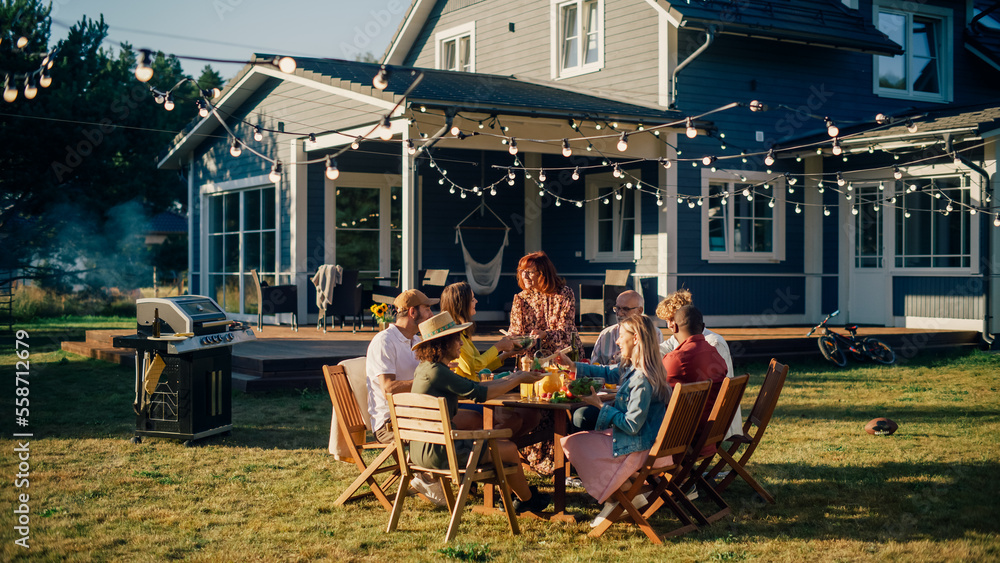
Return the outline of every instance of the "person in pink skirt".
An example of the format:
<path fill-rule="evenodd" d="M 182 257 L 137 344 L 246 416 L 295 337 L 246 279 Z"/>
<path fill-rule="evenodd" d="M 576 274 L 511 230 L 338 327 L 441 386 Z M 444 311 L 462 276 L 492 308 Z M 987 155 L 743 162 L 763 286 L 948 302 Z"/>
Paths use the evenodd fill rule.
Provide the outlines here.
<path fill-rule="evenodd" d="M 620 364 L 611 367 L 576 363 L 577 377 L 602 377 L 607 382 L 620 384 L 614 403 L 604 403 L 595 392 L 580 399 L 599 410 L 594 430 L 575 433 L 562 439 L 563 448 L 588 493 L 606 506 L 591 526 L 596 526 L 613 510 L 617 503 L 608 499 L 616 489 L 627 487 L 629 478 L 643 463 L 654 443 L 665 415 L 670 393 L 655 334 L 658 329 L 648 316 L 635 316 L 622 321 L 617 343 L 621 352 Z M 559 359 L 564 363 L 570 363 L 564 356 Z"/>

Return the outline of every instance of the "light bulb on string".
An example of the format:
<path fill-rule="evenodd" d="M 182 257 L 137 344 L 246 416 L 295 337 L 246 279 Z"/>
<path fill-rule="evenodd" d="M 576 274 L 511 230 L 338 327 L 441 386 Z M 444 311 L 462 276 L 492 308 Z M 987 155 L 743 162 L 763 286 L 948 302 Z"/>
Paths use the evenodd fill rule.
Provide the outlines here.
<path fill-rule="evenodd" d="M 340 172 L 335 160 L 333 160 L 331 156 L 327 154 L 325 163 L 326 165 L 326 169 L 325 173 L 327 178 L 331 180 L 335 180 L 340 177 Z"/>
<path fill-rule="evenodd" d="M 386 66 L 387 65 L 381 65 L 379 70 L 372 82 L 374 87 L 379 90 L 383 90 L 387 89 L 390 72 Z"/>
<path fill-rule="evenodd" d="M 242 150 L 240 140 L 234 137 L 230 149 L 230 153 L 233 158 L 238 157 L 242 154 Z"/>
<path fill-rule="evenodd" d="M 281 180 L 282 168 L 282 164 L 280 160 L 277 160 L 272 166 L 271 170 L 269 174 L 269 180 L 273 183 L 277 183 Z"/>
<path fill-rule="evenodd" d="M 900 180 L 902 177 L 902 173 L 898 166 L 894 166 L 893 171 L 893 176 L 896 180 Z"/>
<path fill-rule="evenodd" d="M 702 160 L 702 164 L 706 166 L 710 166 L 716 159 L 716 157 L 712 156 L 704 156 Z"/>
<path fill-rule="evenodd" d="M 158 104 L 163 104 L 165 100 L 165 98 L 163 94 L 158 91 L 154 90 L 153 89 L 154 95 L 154 102 Z"/>
<path fill-rule="evenodd" d="M 619 201 L 623 199 L 623 197 L 620 191 L 616 191 L 615 194 L 615 199 Z"/>
<path fill-rule="evenodd" d="M 583 206 L 583 202 L 581 201 L 576 201 L 576 205 L 578 208 L 582 208 Z"/>
<path fill-rule="evenodd" d="M 496 196 L 497 194 L 495 187 L 491 187 L 490 190 L 490 195 L 492 196 Z"/>
<path fill-rule="evenodd" d="M 37 88 L 32 81 L 30 76 L 25 78 L 24 95 L 26 99 L 30 100 L 35 98 L 37 94 Z"/>
<path fill-rule="evenodd" d="M 47 88 L 51 85 L 52 81 L 51 76 L 43 72 L 39 78 L 39 85 L 43 88 Z"/>
<path fill-rule="evenodd" d="M 18 49 L 22 49 L 27 46 L 29 39 L 25 36 L 20 36 L 16 42 L 16 45 Z"/>
<path fill-rule="evenodd" d="M 389 116 L 388 115 L 384 117 L 380 126 L 379 136 L 382 140 L 387 141 L 391 139 L 393 135 L 392 124 Z"/>
<path fill-rule="evenodd" d="M 785 177 L 786 181 L 789 185 L 795 185 L 798 181 L 796 177 L 790 175 L 790 173 L 785 173 Z"/>
<path fill-rule="evenodd" d="M 884 191 L 885 188 L 884 183 L 885 182 L 881 181 L 879 183 L 879 189 L 880 191 Z"/>
<path fill-rule="evenodd" d="M 829 136 L 835 138 L 839 136 L 839 129 L 831 119 L 828 116 L 825 120 L 825 124 L 827 128 L 827 132 Z"/>
<path fill-rule="evenodd" d="M 696 206 L 695 201 L 689 199 L 687 203 L 689 208 L 694 209 Z"/>
<path fill-rule="evenodd" d="M 539 189 L 538 194 L 540 196 L 544 196 L 546 192 L 545 191 L 544 189 Z"/>
<path fill-rule="evenodd" d="M 910 218 L 911 216 L 910 212 L 909 211 L 904 209 L 904 218 Z"/>
<path fill-rule="evenodd" d="M 817 187 L 818 189 L 818 193 L 823 194 L 825 191 L 825 187 L 821 179 L 818 183 Z"/>
<path fill-rule="evenodd" d="M 466 199 L 467 197 L 467 195 L 465 191 L 463 190 L 460 195 L 460 196 L 462 199 Z"/>
<path fill-rule="evenodd" d="M 672 164 L 670 160 L 662 157 L 661 156 L 659 160 L 664 169 L 670 169 L 672 165 Z"/>
<path fill-rule="evenodd" d="M 977 212 L 977 209 L 974 207 L 970 207 L 969 211 L 970 215 L 971 216 L 975 216 Z"/>
<path fill-rule="evenodd" d="M 877 212 L 880 208 L 879 204 L 877 201 L 873 203 L 873 211 Z"/>
<path fill-rule="evenodd" d="M 263 139 L 263 135 L 261 130 L 260 127 L 256 126 L 255 125 L 254 130 L 253 137 L 256 142 L 261 142 Z"/>
<path fill-rule="evenodd" d="M 835 138 L 833 141 L 832 150 L 833 155 L 838 156 L 842 154 L 843 150 L 839 143 L 838 139 Z"/>
<path fill-rule="evenodd" d="M 752 100 L 749 104 L 749 109 L 753 112 L 759 112 L 767 110 L 767 106 L 761 102 L 757 100 Z"/>
<path fill-rule="evenodd" d="M 209 109 L 206 103 L 203 100 L 199 99 L 195 101 L 198 108 L 198 112 L 199 116 L 203 118 L 208 117 L 209 113 Z"/>
<path fill-rule="evenodd" d="M 172 95 L 169 91 L 165 96 L 164 105 L 164 109 L 167 111 L 172 111 L 175 106 Z"/>
<path fill-rule="evenodd" d="M 906 128 L 909 133 L 916 133 L 918 130 L 918 125 L 911 119 L 907 119 L 906 124 Z"/>
<path fill-rule="evenodd" d="M 454 194 L 456 191 L 456 187 L 455 189 L 454 184 L 449 190 L 449 192 L 450 194 Z"/>
<path fill-rule="evenodd" d="M 462 132 L 461 131 L 460 127 L 457 125 L 453 125 L 450 130 L 450 133 L 454 136 L 460 136 Z"/>
<path fill-rule="evenodd" d="M 698 198 L 697 203 L 698 206 L 703 206 L 704 202 L 703 198 Z"/>
<path fill-rule="evenodd" d="M 144 49 L 139 50 L 139 57 L 136 68 L 134 72 L 136 79 L 144 83 L 149 81 L 153 75 L 153 70 L 150 65 L 152 54 L 151 50 Z"/>
<path fill-rule="evenodd" d="M 628 136 L 627 132 L 622 132 L 621 136 L 617 144 L 617 149 L 621 152 L 625 152 L 628 148 Z"/>
<path fill-rule="evenodd" d="M 512 167 L 508 167 L 507 170 L 508 179 L 513 180 L 515 179 L 515 173 Z"/>
<path fill-rule="evenodd" d="M 515 138 L 511 137 L 508 143 L 508 150 L 509 154 L 514 155 L 518 154 L 518 149 Z"/>
<path fill-rule="evenodd" d="M 838 186 L 843 187 L 846 183 L 846 181 L 843 176 L 841 172 L 839 172 L 838 171 L 836 180 L 838 185 Z"/>
<path fill-rule="evenodd" d="M 406 148 L 408 155 L 412 155 L 416 154 L 417 149 L 412 139 L 407 139 L 406 142 Z"/>
<path fill-rule="evenodd" d="M 795 209 L 795 213 L 797 214 L 801 214 L 802 210 L 800 204 L 796 203 Z"/>
<path fill-rule="evenodd" d="M 847 190 L 848 192 L 853 191 L 853 183 L 848 183 L 847 188 Z"/>
<path fill-rule="evenodd" d="M 688 117 L 686 121 L 686 131 L 685 133 L 688 138 L 693 139 L 698 135 L 697 129 L 694 127 L 692 118 Z"/>
<path fill-rule="evenodd" d="M 823 212 L 824 216 L 830 216 L 830 210 L 825 206 L 824 205 Z"/>
<path fill-rule="evenodd" d="M 728 203 L 729 194 L 727 190 L 721 194 L 720 204 L 723 205 L 727 205 Z"/>
<path fill-rule="evenodd" d="M 619 178 L 623 175 L 617 164 L 616 163 L 613 167 L 613 171 L 612 173 L 615 178 Z"/>
<path fill-rule="evenodd" d="M 361 136 L 357 136 L 352 142 L 350 146 L 352 150 L 353 149 L 356 150 L 358 149 L 360 145 L 360 141 L 363 140 Z M 432 162 L 432 166 L 433 168 L 433 164 Z"/>
<path fill-rule="evenodd" d="M 947 212 L 952 212 L 954 209 L 951 203 L 949 202 L 946 206 L 946 208 L 945 208 Z"/>
<path fill-rule="evenodd" d="M 579 167 L 575 168 L 571 176 L 574 181 L 580 180 Z"/>
<path fill-rule="evenodd" d="M 605 197 L 605 198 L 602 199 L 602 203 L 606 205 L 610 204 L 610 199 Z"/>
<path fill-rule="evenodd" d="M 553 204 L 557 207 L 561 206 L 561 200 L 558 198 L 555 199 L 555 204 Z"/>
<path fill-rule="evenodd" d="M 907 189 L 908 192 L 911 193 L 917 191 L 918 187 L 916 184 L 910 184 Z"/>
<path fill-rule="evenodd" d="M 1000 227 L 1000 214 L 998 214 L 995 218 L 993 222 L 993 225 L 996 227 Z"/>
<path fill-rule="evenodd" d="M 764 159 L 764 161 L 765 165 L 770 166 L 774 164 L 775 160 L 774 152 L 773 149 L 769 149 L 769 150 L 767 154 Z"/>
<path fill-rule="evenodd" d="M 545 182 L 547 177 L 544 169 L 539 170 L 539 174 L 538 178 L 539 182 Z"/>
<path fill-rule="evenodd" d="M 281 72 L 288 74 L 294 73 L 297 67 L 297 64 L 294 58 L 286 56 L 277 59 L 276 64 Z"/>
<path fill-rule="evenodd" d="M 956 151 L 953 156 L 953 164 L 956 166 L 961 166 L 962 162 L 959 156 Z"/>
<path fill-rule="evenodd" d="M 849 193 L 845 195 L 845 200 L 847 201 L 851 201 L 853 198 L 853 196 Z"/>
<path fill-rule="evenodd" d="M 890 118 L 885 114 L 883 113 L 879 113 L 875 116 L 875 120 L 878 125 L 883 125 L 889 122 Z"/>
<path fill-rule="evenodd" d="M 769 200 L 768 204 L 769 208 L 774 208 L 775 206 L 775 200 L 773 197 Z"/>
<path fill-rule="evenodd" d="M 749 188 L 744 188 L 742 191 L 742 195 L 747 198 L 749 198 L 751 193 Z"/>
<path fill-rule="evenodd" d="M 570 157 L 572 154 L 572 150 L 568 140 L 564 138 L 562 142 L 562 155 L 565 157 Z"/>
<path fill-rule="evenodd" d="M 859 210 L 857 206 L 852 206 L 851 213 L 856 216 L 857 215 L 859 214 Z"/>
<path fill-rule="evenodd" d="M 5 80 L 4 90 L 3 93 L 3 97 L 6 102 L 14 102 L 18 95 L 18 90 L 10 85 L 10 77 L 9 74 Z"/>

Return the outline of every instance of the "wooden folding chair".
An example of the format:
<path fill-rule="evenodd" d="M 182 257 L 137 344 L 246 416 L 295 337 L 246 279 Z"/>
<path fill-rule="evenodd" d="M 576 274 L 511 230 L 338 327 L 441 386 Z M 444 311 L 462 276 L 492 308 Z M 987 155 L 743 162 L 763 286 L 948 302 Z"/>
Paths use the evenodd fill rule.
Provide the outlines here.
<path fill-rule="evenodd" d="M 706 426 L 694 440 L 692 448 L 695 454 L 689 457 L 689 462 L 693 467 L 689 472 L 682 490 L 689 491 L 691 487 L 697 486 L 711 500 L 718 506 L 719 510 L 710 516 L 705 517 L 700 510 L 692 514 L 699 523 L 706 525 L 731 513 L 731 508 L 704 476 L 704 472 L 714 458 L 726 435 L 736 411 L 742 399 L 750 376 L 746 374 L 736 378 L 725 378 Z M 712 445 L 711 453 L 702 456 L 701 451 L 708 445 Z"/>
<path fill-rule="evenodd" d="M 387 395 L 397 451 L 403 451 L 404 445 L 412 441 L 444 445 L 447 453 L 448 468 L 444 469 L 421 467 L 409 461 L 403 464 L 402 478 L 387 528 L 390 532 L 396 529 L 414 472 L 427 472 L 435 475 L 442 486 L 451 516 L 445 540 L 450 541 L 455 537 L 471 487 L 474 482 L 482 481 L 498 485 L 512 534 L 517 535 L 520 531 L 512 505 L 507 476 L 520 471 L 519 466 L 504 466 L 495 442 L 499 438 L 509 438 L 512 434 L 511 429 L 461 431 L 452 429 L 446 399 L 415 393 L 399 393 Z M 473 440 L 473 450 L 468 459 L 459 459 L 456 451 L 455 440 Z M 459 486 L 459 492 L 456 500 L 450 484 L 445 480 L 450 477 L 452 483 Z M 489 456 L 481 460 L 484 449 L 489 449 Z"/>
<path fill-rule="evenodd" d="M 692 454 L 691 446 L 711 388 L 710 380 L 695 383 L 677 384 L 673 388 L 666 412 L 655 442 L 642 466 L 632 479 L 632 483 L 627 491 L 616 490 L 612 496 L 619 503 L 606 520 L 592 530 L 589 535 L 598 538 L 616 521 L 629 519 L 639 527 L 654 544 L 663 544 L 662 537 L 670 537 L 696 530 L 697 526 L 677 501 L 690 511 L 698 510 L 678 487 L 684 476 L 678 473 L 691 465 L 685 465 L 686 458 Z M 681 522 L 681 526 L 661 536 L 652 527 L 648 519 L 665 504 Z M 640 511 L 632 502 L 637 495 L 649 489 L 647 481 L 653 486 L 653 493 L 648 497 L 651 503 Z"/>
<path fill-rule="evenodd" d="M 724 467 L 729 466 L 730 473 L 714 485 L 714 490 L 719 493 L 723 492 L 735 479 L 737 475 L 744 479 L 761 497 L 771 504 L 775 503 L 774 499 L 750 474 L 744 467 L 760 443 L 771 418 L 788 373 L 788 367 L 772 359 L 760 391 L 749 416 L 745 418 L 742 437 L 733 436 L 729 439 L 735 443 L 727 449 L 718 449 L 719 461 L 706 475 L 706 479 L 712 482 Z M 735 457 L 739 449 L 744 444 L 748 445 L 737 460 Z"/>
<path fill-rule="evenodd" d="M 355 397 L 350 386 L 345 369 L 342 365 L 333 366 L 325 365 L 323 371 L 337 421 L 341 448 L 346 450 L 350 457 L 341 456 L 340 461 L 354 462 L 360 474 L 333 504 L 340 506 L 350 500 L 363 485 L 368 484 L 369 490 L 389 512 L 393 507 L 385 492 L 401 476 L 399 458 L 395 444 L 385 444 L 367 440 L 366 428 Z M 362 457 L 362 451 L 381 449 L 381 453 L 368 465 Z M 376 476 L 387 473 L 387 477 L 380 485 Z M 385 463 L 393 458 L 389 464 Z"/>

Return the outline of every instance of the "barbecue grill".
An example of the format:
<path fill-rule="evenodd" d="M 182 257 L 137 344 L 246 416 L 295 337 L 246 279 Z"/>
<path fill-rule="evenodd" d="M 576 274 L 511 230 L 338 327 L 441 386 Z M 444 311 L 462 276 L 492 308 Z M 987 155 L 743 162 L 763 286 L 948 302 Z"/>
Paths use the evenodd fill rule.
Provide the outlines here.
<path fill-rule="evenodd" d="M 209 297 L 188 295 L 178 297 L 137 299 L 136 303 L 137 313 L 137 334 L 112 338 L 114 347 L 136 349 L 136 370 L 134 410 L 137 418 L 133 442 L 138 443 L 146 436 L 180 439 L 188 445 L 195 440 L 232 430 L 231 364 L 232 346 L 237 343 L 255 339 L 252 329 L 244 323 L 229 320 L 220 306 Z"/>

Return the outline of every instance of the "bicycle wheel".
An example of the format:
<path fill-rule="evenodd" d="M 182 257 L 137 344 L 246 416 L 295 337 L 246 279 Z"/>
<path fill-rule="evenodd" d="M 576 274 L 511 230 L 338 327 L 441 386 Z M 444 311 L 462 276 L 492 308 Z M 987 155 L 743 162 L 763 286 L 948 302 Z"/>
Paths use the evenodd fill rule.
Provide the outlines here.
<path fill-rule="evenodd" d="M 847 359 L 844 353 L 839 347 L 835 339 L 832 337 L 825 335 L 819 337 L 817 344 L 824 358 L 840 367 L 844 367 L 847 363 Z"/>
<path fill-rule="evenodd" d="M 864 340 L 862 344 L 865 352 L 872 360 L 887 365 L 892 365 L 895 361 L 895 353 L 886 343 L 876 338 L 869 337 Z"/>

